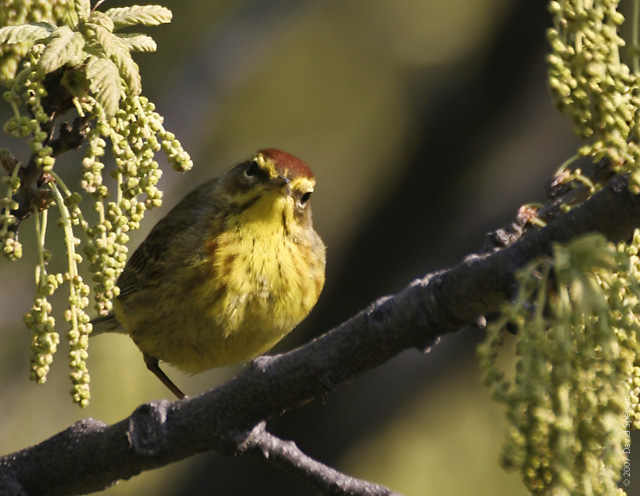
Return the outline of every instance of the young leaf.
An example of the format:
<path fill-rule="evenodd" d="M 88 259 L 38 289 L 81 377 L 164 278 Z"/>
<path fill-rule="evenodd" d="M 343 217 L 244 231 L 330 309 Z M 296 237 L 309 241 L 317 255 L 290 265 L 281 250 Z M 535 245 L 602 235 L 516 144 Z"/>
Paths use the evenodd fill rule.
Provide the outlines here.
<path fill-rule="evenodd" d="M 24 42 L 31 42 L 31 44 L 35 43 L 48 37 L 56 28 L 56 27 L 51 24 L 43 22 L 33 23 L 16 26 L 8 26 L 0 28 L 0 44 L 12 44 Z"/>
<path fill-rule="evenodd" d="M 68 26 L 60 26 L 52 35 L 38 63 L 38 68 L 45 74 L 52 72 L 73 60 L 77 60 L 79 51 L 81 51 L 84 44 L 83 36 L 77 37 L 75 32 L 71 30 Z"/>
<path fill-rule="evenodd" d="M 107 117 L 114 116 L 118 109 L 121 96 L 122 86 L 120 74 L 118 69 L 112 61 L 105 57 L 90 56 L 88 61 L 86 71 L 87 77 L 90 82 L 90 90 L 103 108 Z"/>
<path fill-rule="evenodd" d="M 70 43 L 70 51 L 71 47 L 75 48 L 76 52 L 72 52 L 67 63 L 70 67 L 75 67 L 80 65 L 85 61 L 86 55 L 83 49 L 85 45 L 85 39 L 83 35 L 79 32 L 74 32 L 74 36 Z"/>
<path fill-rule="evenodd" d="M 101 48 L 104 53 L 109 57 L 113 58 L 117 48 L 114 40 L 114 36 L 112 33 L 102 26 L 89 23 L 85 26 L 91 30 L 95 33 L 94 39 Z"/>
<path fill-rule="evenodd" d="M 74 9 L 78 16 L 79 20 L 84 21 L 89 17 L 91 8 L 90 0 L 74 0 Z"/>
<path fill-rule="evenodd" d="M 136 33 L 117 33 L 116 36 L 120 39 L 128 50 L 134 52 L 155 52 L 157 48 L 156 42 L 151 37 L 144 34 Z"/>
<path fill-rule="evenodd" d="M 144 6 L 135 6 L 119 8 L 111 8 L 104 13 L 114 21 L 114 30 L 118 30 L 128 26 L 140 24 L 147 26 L 152 26 L 170 22 L 172 18 L 172 14 L 170 10 L 164 7 L 156 5 L 148 5 Z"/>
<path fill-rule="evenodd" d="M 129 50 L 119 39 L 114 37 L 116 41 L 115 45 L 117 48 L 113 54 L 111 54 L 113 60 L 119 69 L 121 77 L 125 81 L 131 92 L 135 95 L 139 95 L 141 91 L 141 79 L 138 66 L 132 58 Z"/>
<path fill-rule="evenodd" d="M 117 66 L 123 79 L 135 96 L 141 93 L 141 79 L 138 66 L 133 60 L 127 46 L 117 37 L 106 29 L 100 26 L 87 23 L 87 26 L 95 32 L 95 38 L 102 50 Z"/>
<path fill-rule="evenodd" d="M 92 23 L 101 26 L 111 32 L 114 30 L 114 24 L 111 18 L 107 15 L 102 12 L 98 11 L 93 11 L 89 17 L 88 23 Z"/>

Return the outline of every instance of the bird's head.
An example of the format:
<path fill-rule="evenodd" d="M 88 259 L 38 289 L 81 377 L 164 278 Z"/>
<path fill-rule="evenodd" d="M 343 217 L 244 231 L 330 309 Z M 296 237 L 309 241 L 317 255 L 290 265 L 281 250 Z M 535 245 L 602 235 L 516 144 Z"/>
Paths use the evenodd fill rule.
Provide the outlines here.
<path fill-rule="evenodd" d="M 315 187 L 315 177 L 309 166 L 305 162 L 286 152 L 275 149 L 265 149 L 258 152 L 246 161 L 239 164 L 228 172 L 224 187 L 231 193 L 230 198 L 233 205 L 241 212 L 257 221 L 264 220 L 274 217 L 281 217 L 286 229 L 290 227 L 310 225 L 311 221 L 310 197 Z"/>

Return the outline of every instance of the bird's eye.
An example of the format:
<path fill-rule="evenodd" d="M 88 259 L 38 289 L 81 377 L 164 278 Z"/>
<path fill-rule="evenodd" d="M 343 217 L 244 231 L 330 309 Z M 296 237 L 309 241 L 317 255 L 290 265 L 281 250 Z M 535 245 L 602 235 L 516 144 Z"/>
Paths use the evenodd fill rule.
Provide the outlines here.
<path fill-rule="evenodd" d="M 245 171 L 245 175 L 249 177 L 252 177 L 258 174 L 260 168 L 259 164 L 257 160 L 252 160 Z"/>
<path fill-rule="evenodd" d="M 300 201 L 301 205 L 303 205 L 307 203 L 311 196 L 311 192 L 306 192 L 301 196 Z"/>

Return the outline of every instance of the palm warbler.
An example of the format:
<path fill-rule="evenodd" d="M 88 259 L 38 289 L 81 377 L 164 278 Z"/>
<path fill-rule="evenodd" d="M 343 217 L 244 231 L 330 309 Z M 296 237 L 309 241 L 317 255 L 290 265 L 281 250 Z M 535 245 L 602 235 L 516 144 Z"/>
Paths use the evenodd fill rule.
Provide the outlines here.
<path fill-rule="evenodd" d="M 266 149 L 217 178 L 211 179 L 193 190 L 158 223 L 128 261 L 117 282 L 120 292 L 109 315 L 92 320 L 94 334 L 111 331 L 129 334 L 142 353 L 147 367 L 179 398 L 186 397 L 159 367 L 159 361 L 167 362 L 186 372 L 195 373 L 211 368 L 245 361 L 267 351 L 304 319 L 315 304 L 324 285 L 325 269 L 325 246 L 313 228 L 310 198 L 316 179 L 307 164 L 282 150 Z"/>

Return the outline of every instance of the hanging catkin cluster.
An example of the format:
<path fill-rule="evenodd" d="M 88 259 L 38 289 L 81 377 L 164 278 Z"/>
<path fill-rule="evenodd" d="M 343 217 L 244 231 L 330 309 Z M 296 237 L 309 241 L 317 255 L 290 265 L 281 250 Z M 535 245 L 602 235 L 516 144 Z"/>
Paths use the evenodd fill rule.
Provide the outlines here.
<path fill-rule="evenodd" d="M 636 254 L 630 258 L 631 248 L 625 244 L 615 247 L 599 235 L 588 235 L 565 246 L 556 245 L 551 258 L 532 263 L 519 273 L 520 292 L 516 301 L 504 308 L 501 318 L 489 326 L 487 339 L 479 350 L 487 384 L 492 388 L 496 399 L 506 405 L 509 426 L 501 461 L 506 468 L 519 470 L 527 487 L 534 494 L 577 496 L 616 494 L 620 470 L 624 461 L 625 415 L 629 415 L 635 428 L 640 425 L 638 389 L 640 359 L 638 339 L 640 308 L 640 267 Z M 515 370 L 508 374 L 497 366 L 495 361 L 507 328 L 517 333 Z M 633 241 L 640 242 L 640 236 L 637 231 Z"/>
<path fill-rule="evenodd" d="M 625 494 L 617 485 L 624 468 L 628 464 L 629 430 L 640 427 L 640 347 L 637 340 L 640 330 L 640 235 L 637 231 L 632 239 L 615 247 L 599 235 L 588 235 L 563 246 L 555 246 L 551 257 L 533 262 L 518 274 L 519 292 L 516 300 L 504 307 L 499 318 L 488 326 L 487 339 L 479 350 L 487 384 L 492 388 L 496 399 L 506 405 L 508 425 L 502 460 L 504 467 L 519 471 L 530 493 L 557 496 L 581 496 Z M 575 156 L 565 162 L 553 178 L 565 190 L 580 189 L 580 202 L 599 190 L 613 174 L 629 174 L 631 191 L 640 193 L 640 127 L 638 81 L 640 65 L 637 39 L 631 39 L 631 68 L 622 61 L 625 42 L 618 33 L 623 20 L 616 0 L 565 0 L 548 2 L 554 25 L 549 30 L 549 85 L 556 108 L 571 119 L 575 133 L 586 141 Z M 516 356 L 514 370 L 502 371 L 496 361 L 507 330 L 516 334 Z M 590 176 L 569 166 L 580 157 L 589 157 L 596 164 Z M 637 36 L 640 19 L 635 18 L 631 36 Z M 573 204 L 561 204 L 559 211 L 569 211 Z M 636 1 L 634 13 L 640 13 L 640 3 Z"/>
<path fill-rule="evenodd" d="M 88 338 L 91 328 L 87 310 L 92 289 L 97 314 L 105 314 L 111 309 L 111 299 L 117 295 L 116 279 L 125 264 L 130 231 L 138 228 L 145 212 L 161 204 L 162 192 L 156 187 L 162 172 L 155 156 L 161 150 L 176 171 L 191 169 L 191 160 L 173 134 L 164 129 L 162 117 L 156 112 L 154 104 L 141 94 L 141 77 L 131 52 L 154 51 L 157 45 L 149 35 L 119 31 L 134 25 L 153 26 L 171 21 L 171 11 L 161 6 L 137 6 L 109 9 L 104 12 L 92 9 L 88 0 L 45 2 L 17 2 L 0 0 L 0 81 L 6 88 L 3 97 L 14 113 L 4 125 L 4 132 L 16 138 L 28 140 L 31 156 L 22 163 L 5 149 L 0 155 L 0 162 L 5 170 L 3 197 L 0 201 L 0 244 L 7 258 L 18 259 L 24 249 L 18 239 L 18 226 L 29 214 L 33 217 L 37 236 L 36 296 L 32 309 L 25 317 L 26 325 L 33 330 L 31 377 L 38 382 L 44 382 L 60 341 L 49 297 L 62 287 L 68 288 L 68 307 L 65 313 L 74 401 L 83 406 L 89 401 L 89 376 L 86 365 Z M 68 260 L 67 271 L 49 274 L 47 263 L 52 254 L 46 247 L 46 237 L 52 225 L 63 230 Z M 63 152 L 79 147 L 83 150 L 77 166 L 83 170 L 78 185 L 68 184 L 64 175 L 55 169 L 57 159 Z M 86 262 L 92 275 L 92 286 L 80 274 L 79 265 Z M 109 176 L 104 173 L 108 164 L 115 164 Z M 52 223 L 51 206 L 55 212 Z"/>

